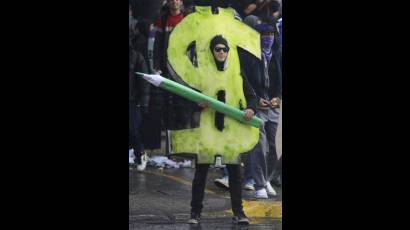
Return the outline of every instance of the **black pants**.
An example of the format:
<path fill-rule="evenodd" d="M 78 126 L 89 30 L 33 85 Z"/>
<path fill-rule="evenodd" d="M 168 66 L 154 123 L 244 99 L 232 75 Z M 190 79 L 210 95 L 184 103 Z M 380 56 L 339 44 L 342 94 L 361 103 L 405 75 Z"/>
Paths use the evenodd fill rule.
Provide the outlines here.
<path fill-rule="evenodd" d="M 204 192 L 206 183 L 206 179 L 208 171 L 210 164 L 197 164 L 194 178 L 192 186 L 191 212 L 201 213 L 203 207 L 202 202 L 203 204 Z M 243 213 L 241 184 L 242 180 L 241 175 L 240 165 L 230 164 L 226 166 L 228 170 L 229 176 L 229 188 L 231 199 L 232 210 L 234 215 L 238 215 L 239 213 Z"/>
<path fill-rule="evenodd" d="M 278 164 L 278 159 L 276 149 L 276 145 L 275 141 L 276 139 L 277 125 L 279 124 L 272 122 L 266 122 L 265 125 L 266 138 L 268 139 L 269 152 L 266 157 L 268 158 L 266 159 L 267 165 L 267 173 L 268 177 L 274 173 L 276 165 Z"/>
<path fill-rule="evenodd" d="M 149 113 L 145 114 L 142 115 L 143 119 L 143 121 L 141 125 L 141 130 L 143 130 L 142 140 L 144 144 L 144 148 L 147 149 L 157 149 L 161 148 L 161 119 L 162 119 L 161 115 L 162 111 L 160 109 L 154 108 L 150 108 L 150 109 Z"/>
<path fill-rule="evenodd" d="M 141 114 L 140 107 L 137 106 L 135 102 L 129 102 L 129 148 L 133 148 L 134 150 L 134 154 L 137 156 L 144 150 L 141 138 L 140 128 L 141 126 L 142 118 Z"/>
<path fill-rule="evenodd" d="M 268 179 L 269 181 L 276 180 L 280 176 L 282 176 L 282 157 L 281 155 L 279 159 L 276 163 L 271 174 Z"/>

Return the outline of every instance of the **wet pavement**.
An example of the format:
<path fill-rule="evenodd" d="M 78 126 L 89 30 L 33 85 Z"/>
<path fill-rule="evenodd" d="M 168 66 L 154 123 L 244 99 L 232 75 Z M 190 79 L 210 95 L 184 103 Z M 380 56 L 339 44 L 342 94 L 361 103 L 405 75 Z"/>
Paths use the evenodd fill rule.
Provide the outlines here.
<path fill-rule="evenodd" d="M 251 223 L 249 226 L 239 226 L 232 223 L 232 215 L 229 194 L 227 190 L 216 186 L 212 180 L 221 176 L 221 169 L 210 168 L 208 175 L 204 201 L 204 207 L 201 216 L 201 223 L 198 225 L 190 225 L 186 223 L 189 217 L 190 210 L 191 190 L 191 183 L 194 176 L 195 169 L 191 168 L 171 169 L 160 169 L 152 167 L 148 167 L 144 172 L 139 172 L 134 168 L 131 167 L 129 171 L 129 229 L 221 229 L 256 229 L 260 230 L 265 229 L 282 229 L 282 204 L 281 199 L 282 193 L 280 188 L 275 187 L 278 193 L 277 197 L 261 200 L 256 200 L 252 198 L 252 191 L 243 190 L 243 199 L 244 211 L 249 218 Z"/>

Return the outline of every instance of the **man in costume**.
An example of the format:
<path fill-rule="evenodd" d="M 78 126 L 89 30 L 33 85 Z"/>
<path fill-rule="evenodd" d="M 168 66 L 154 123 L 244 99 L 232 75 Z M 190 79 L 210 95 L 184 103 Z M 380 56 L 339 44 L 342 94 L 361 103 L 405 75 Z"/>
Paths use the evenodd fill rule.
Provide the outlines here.
<path fill-rule="evenodd" d="M 257 32 L 235 18 L 235 11 L 231 8 L 226 8 L 203 6 L 196 6 L 195 11 L 184 18 L 171 32 L 167 52 L 167 65 L 170 79 L 224 103 L 243 112 L 241 120 L 248 120 L 252 118 L 257 104 L 255 93 L 251 87 L 249 81 L 242 73 L 238 53 L 240 48 L 260 59 L 261 55 L 260 42 L 260 37 Z M 182 153 L 191 153 L 196 154 L 196 171 L 193 183 L 191 207 L 191 218 L 188 223 L 198 224 L 202 209 L 206 177 L 210 164 L 221 165 L 226 165 L 230 175 L 230 187 L 232 209 L 235 223 L 245 224 L 249 223 L 243 210 L 241 196 L 240 154 L 251 150 L 259 140 L 259 132 L 258 128 L 245 124 L 231 117 L 216 111 L 212 108 L 207 108 L 207 104 L 199 103 L 202 108 L 199 114 L 197 125 L 193 127 L 171 130 L 170 135 L 171 153 L 175 154 Z"/>
<path fill-rule="evenodd" d="M 249 222 L 243 210 L 242 204 L 241 183 L 242 181 L 240 168 L 240 164 L 226 164 L 229 174 L 229 183 L 232 209 L 234 216 L 234 222 L 241 224 L 248 224 Z M 197 164 L 194 179 L 192 185 L 191 217 L 187 223 L 196 224 L 200 221 L 200 215 L 203 207 L 202 203 L 204 196 L 204 192 L 207 174 L 210 164 Z M 225 71 L 227 64 L 227 59 L 229 48 L 227 41 L 220 35 L 216 35 L 211 42 L 210 49 L 213 54 L 218 71 Z M 247 120 L 251 119 L 254 114 L 255 108 L 255 96 L 252 89 L 250 87 L 248 81 L 244 81 L 244 86 L 245 96 L 248 103 L 248 108 L 245 109 L 244 119 Z M 223 129 L 224 126 L 223 121 L 223 114 L 216 112 L 215 117 L 215 126 L 219 129 Z M 201 107 L 206 108 L 206 104 L 200 104 Z"/>

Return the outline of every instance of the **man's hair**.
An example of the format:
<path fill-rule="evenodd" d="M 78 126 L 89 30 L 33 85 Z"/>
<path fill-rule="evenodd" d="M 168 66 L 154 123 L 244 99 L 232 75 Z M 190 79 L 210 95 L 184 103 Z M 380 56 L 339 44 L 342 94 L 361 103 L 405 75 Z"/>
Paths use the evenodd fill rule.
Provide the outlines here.
<path fill-rule="evenodd" d="M 258 31 L 260 34 L 273 33 L 275 32 L 275 28 L 274 26 L 267 23 L 260 23 L 262 24 L 258 24 L 254 26 L 254 29 Z"/>

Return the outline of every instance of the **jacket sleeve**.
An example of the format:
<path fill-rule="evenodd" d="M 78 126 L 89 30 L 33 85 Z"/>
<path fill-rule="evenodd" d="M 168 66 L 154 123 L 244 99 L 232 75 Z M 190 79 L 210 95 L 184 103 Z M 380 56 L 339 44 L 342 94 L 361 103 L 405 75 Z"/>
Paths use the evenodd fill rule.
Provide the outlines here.
<path fill-rule="evenodd" d="M 143 106 L 147 106 L 149 105 L 150 93 L 150 87 L 151 87 L 149 83 L 141 78 L 139 78 L 140 82 L 139 87 L 140 85 L 141 99 L 140 104 Z M 148 73 L 148 69 L 147 64 L 144 57 L 139 53 L 137 53 L 137 57 L 136 62 L 137 60 L 136 66 L 139 71 L 144 73 Z"/>
<path fill-rule="evenodd" d="M 282 80 L 281 61 L 281 54 L 278 49 L 278 52 L 273 55 L 270 68 L 271 81 L 272 83 L 270 87 L 270 91 L 269 93 L 271 98 L 277 97 L 282 98 Z"/>
<path fill-rule="evenodd" d="M 163 17 L 160 17 L 157 21 L 154 28 L 156 32 L 155 31 L 155 36 L 153 54 L 153 66 L 155 70 L 160 70 L 161 68 L 161 59 L 164 51 L 163 50 L 164 31 L 163 31 L 161 23 L 161 18 Z"/>
<path fill-rule="evenodd" d="M 245 109 L 251 109 L 255 112 L 256 112 L 257 102 L 257 98 L 254 90 L 253 89 L 246 76 L 243 76 L 243 87 L 244 95 L 246 99 L 247 103 L 247 108 Z"/>
<path fill-rule="evenodd" d="M 238 49 L 239 52 L 238 52 L 240 60 L 241 66 L 241 74 L 243 81 L 243 87 L 244 95 L 246 99 L 247 103 L 247 109 L 252 109 L 256 113 L 256 109 L 259 99 L 249 79 L 252 78 L 256 79 L 258 73 L 256 67 L 257 69 L 257 63 L 254 63 L 255 58 L 252 57 L 250 53 L 248 53 L 244 50 Z"/>

